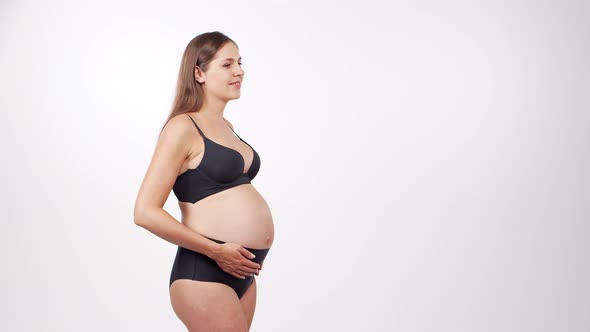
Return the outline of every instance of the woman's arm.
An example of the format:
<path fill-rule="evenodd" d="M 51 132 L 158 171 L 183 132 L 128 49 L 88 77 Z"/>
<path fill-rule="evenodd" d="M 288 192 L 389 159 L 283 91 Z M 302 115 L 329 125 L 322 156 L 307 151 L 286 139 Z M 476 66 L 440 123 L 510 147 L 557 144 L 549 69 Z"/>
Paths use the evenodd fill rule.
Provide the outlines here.
<path fill-rule="evenodd" d="M 185 248 L 204 254 L 211 257 L 220 249 L 218 243 L 211 241 L 181 223 L 165 211 L 163 207 L 171 191 L 180 169 L 189 154 L 190 146 L 190 140 L 195 137 L 195 129 L 192 123 L 185 115 L 173 117 L 166 125 L 159 138 L 155 151 L 140 188 L 136 200 L 134 210 L 134 222 L 162 239 Z"/>

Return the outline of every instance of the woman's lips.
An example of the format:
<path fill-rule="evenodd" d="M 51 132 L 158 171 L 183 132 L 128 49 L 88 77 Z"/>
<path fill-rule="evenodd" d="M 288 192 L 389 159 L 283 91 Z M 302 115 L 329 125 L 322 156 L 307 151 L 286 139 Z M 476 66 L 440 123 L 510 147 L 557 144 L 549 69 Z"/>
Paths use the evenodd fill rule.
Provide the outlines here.
<path fill-rule="evenodd" d="M 233 83 L 230 83 L 230 85 L 240 88 L 241 86 L 241 82 L 237 82 Z"/>

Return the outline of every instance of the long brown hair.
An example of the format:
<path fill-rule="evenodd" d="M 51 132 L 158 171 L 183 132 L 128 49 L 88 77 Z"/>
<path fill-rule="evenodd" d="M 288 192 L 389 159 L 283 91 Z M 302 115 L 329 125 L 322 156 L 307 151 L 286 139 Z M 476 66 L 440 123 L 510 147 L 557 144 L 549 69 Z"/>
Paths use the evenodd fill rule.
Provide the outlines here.
<path fill-rule="evenodd" d="M 186 47 L 182 57 L 176 88 L 176 94 L 171 111 L 162 127 L 161 132 L 170 119 L 180 114 L 199 111 L 203 104 L 204 93 L 201 84 L 196 81 L 194 74 L 195 67 L 198 66 L 203 72 L 207 71 L 211 61 L 219 49 L 223 47 L 227 42 L 231 42 L 238 46 L 233 40 L 224 34 L 218 31 L 214 31 L 201 34 L 193 38 Z"/>

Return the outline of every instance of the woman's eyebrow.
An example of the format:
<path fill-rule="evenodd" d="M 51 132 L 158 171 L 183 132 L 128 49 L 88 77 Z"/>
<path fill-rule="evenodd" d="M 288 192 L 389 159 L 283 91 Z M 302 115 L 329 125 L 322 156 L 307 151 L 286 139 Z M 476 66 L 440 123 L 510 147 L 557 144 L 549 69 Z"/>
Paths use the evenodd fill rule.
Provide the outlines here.
<path fill-rule="evenodd" d="M 233 61 L 235 60 L 232 58 L 227 58 L 225 59 L 224 58 L 224 62 L 226 60 Z M 241 60 L 242 58 L 241 57 L 237 60 Z"/>

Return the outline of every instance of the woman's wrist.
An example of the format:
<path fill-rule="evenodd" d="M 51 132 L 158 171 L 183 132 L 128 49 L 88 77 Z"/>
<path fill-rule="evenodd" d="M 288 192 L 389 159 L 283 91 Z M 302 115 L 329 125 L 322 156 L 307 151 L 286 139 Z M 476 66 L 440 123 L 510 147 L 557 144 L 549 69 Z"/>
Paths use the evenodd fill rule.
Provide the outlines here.
<path fill-rule="evenodd" d="M 221 244 L 212 241 L 208 241 L 211 242 L 207 247 L 207 252 L 204 254 L 215 261 L 221 249 Z"/>

